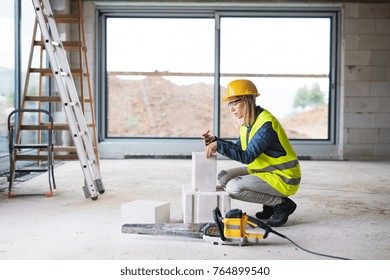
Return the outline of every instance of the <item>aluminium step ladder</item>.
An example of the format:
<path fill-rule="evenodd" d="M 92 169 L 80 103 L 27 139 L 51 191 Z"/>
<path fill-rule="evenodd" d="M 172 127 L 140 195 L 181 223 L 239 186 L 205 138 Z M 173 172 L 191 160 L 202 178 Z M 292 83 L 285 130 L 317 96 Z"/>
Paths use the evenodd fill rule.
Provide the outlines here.
<path fill-rule="evenodd" d="M 52 72 L 57 84 L 61 101 L 67 120 L 70 131 L 82 169 L 84 175 L 85 183 L 83 190 L 86 198 L 90 198 L 95 201 L 98 197 L 98 193 L 103 194 L 105 190 L 103 185 L 98 163 L 98 160 L 92 145 L 92 140 L 90 136 L 77 91 L 72 75 L 63 44 L 60 38 L 56 23 L 49 0 L 32 0 L 38 22 L 42 35 L 46 51 L 48 55 Z"/>

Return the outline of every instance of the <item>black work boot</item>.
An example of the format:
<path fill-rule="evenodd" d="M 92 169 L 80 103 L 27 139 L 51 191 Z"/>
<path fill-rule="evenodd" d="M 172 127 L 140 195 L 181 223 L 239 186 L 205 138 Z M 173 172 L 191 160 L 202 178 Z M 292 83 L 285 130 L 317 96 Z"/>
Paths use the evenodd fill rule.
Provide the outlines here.
<path fill-rule="evenodd" d="M 288 198 L 284 198 L 282 203 L 275 206 L 274 207 L 274 213 L 272 217 L 267 222 L 268 225 L 272 227 L 279 227 L 283 225 L 287 222 L 288 218 L 288 216 L 292 214 L 295 210 L 297 206 L 292 200 Z"/>
<path fill-rule="evenodd" d="M 256 218 L 261 219 L 269 219 L 274 213 L 274 207 L 266 205 L 263 205 L 263 211 L 259 212 L 256 213 Z"/>

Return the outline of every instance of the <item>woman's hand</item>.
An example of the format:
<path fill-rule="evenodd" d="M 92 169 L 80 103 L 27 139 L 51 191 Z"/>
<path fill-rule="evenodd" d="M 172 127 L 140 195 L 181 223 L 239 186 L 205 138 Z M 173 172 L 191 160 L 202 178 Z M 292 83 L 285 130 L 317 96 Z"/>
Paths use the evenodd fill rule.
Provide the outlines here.
<path fill-rule="evenodd" d="M 206 158 L 210 158 L 217 150 L 217 143 L 216 141 L 211 143 L 205 147 L 205 152 Z"/>

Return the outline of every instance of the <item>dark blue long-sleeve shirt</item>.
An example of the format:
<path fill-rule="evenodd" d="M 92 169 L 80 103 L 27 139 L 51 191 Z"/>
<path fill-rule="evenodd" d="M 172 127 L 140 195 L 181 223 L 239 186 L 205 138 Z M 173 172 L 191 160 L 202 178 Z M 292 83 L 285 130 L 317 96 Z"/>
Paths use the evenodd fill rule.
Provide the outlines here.
<path fill-rule="evenodd" d="M 244 164 L 248 164 L 252 162 L 257 158 L 263 153 L 275 158 L 286 155 L 286 153 L 281 144 L 279 140 L 278 136 L 276 132 L 272 127 L 271 122 L 266 122 L 256 133 L 250 141 L 247 146 L 246 151 L 242 150 L 240 138 L 239 137 L 235 143 L 219 138 L 217 138 L 217 152 L 233 160 L 239 161 Z M 258 106 L 257 108 L 259 116 L 263 109 Z M 252 127 L 253 126 L 248 126 L 248 135 Z"/>

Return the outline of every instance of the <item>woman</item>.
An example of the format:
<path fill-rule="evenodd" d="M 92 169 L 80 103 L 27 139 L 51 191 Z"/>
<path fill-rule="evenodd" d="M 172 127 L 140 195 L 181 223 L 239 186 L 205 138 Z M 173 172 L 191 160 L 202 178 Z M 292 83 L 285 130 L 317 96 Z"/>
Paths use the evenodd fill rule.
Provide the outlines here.
<path fill-rule="evenodd" d="M 228 84 L 226 96 L 222 101 L 228 102 L 229 111 L 238 119 L 242 119 L 243 123 L 240 128 L 240 137 L 235 143 L 211 136 L 211 143 L 206 146 L 205 151 L 207 159 L 217 152 L 233 160 L 238 161 L 248 166 L 221 171 L 218 175 L 218 180 L 232 198 L 255 203 L 263 204 L 263 210 L 255 214 L 258 219 L 266 219 L 268 225 L 276 227 L 284 225 L 287 221 L 289 216 L 296 210 L 296 204 L 289 197 L 297 192 L 301 178 L 300 166 L 296 155 L 283 128 L 277 119 L 270 113 L 256 104 L 256 97 L 260 95 L 255 85 L 250 80 L 235 80 Z"/>

